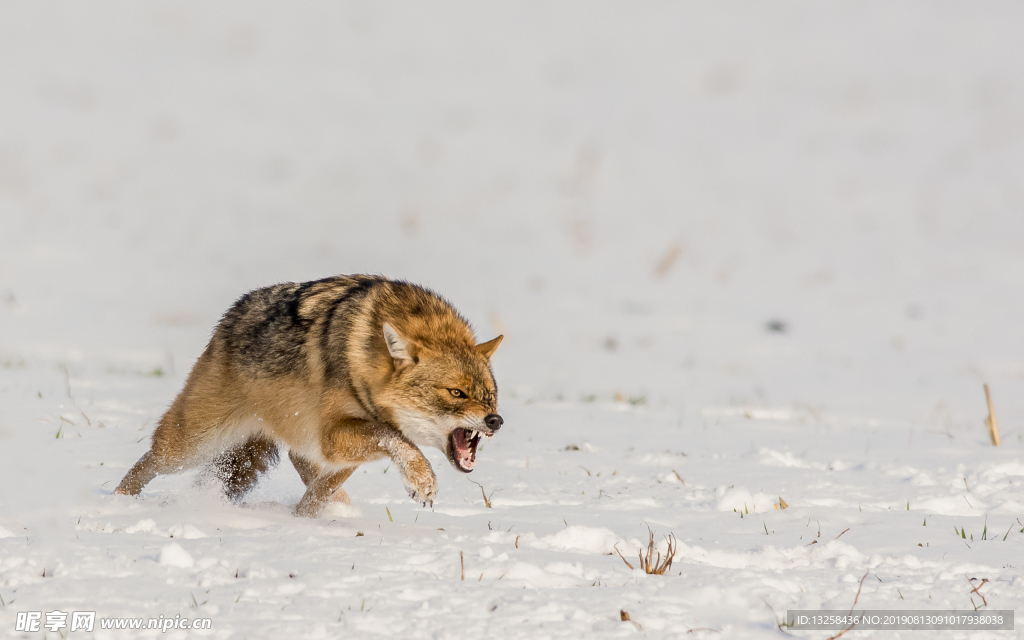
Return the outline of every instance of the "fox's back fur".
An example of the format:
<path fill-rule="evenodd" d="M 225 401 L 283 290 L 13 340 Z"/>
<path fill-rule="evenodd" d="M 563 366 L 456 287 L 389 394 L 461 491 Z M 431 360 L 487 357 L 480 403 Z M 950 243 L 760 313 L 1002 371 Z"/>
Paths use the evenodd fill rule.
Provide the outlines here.
<path fill-rule="evenodd" d="M 212 462 L 233 498 L 242 495 L 278 457 L 278 445 L 284 445 L 308 489 L 297 511 L 313 516 L 327 498 L 348 501 L 341 484 L 359 464 L 388 455 L 395 460 L 414 499 L 431 502 L 437 486 L 433 473 L 417 445 L 431 445 L 444 450 L 455 468 L 471 471 L 480 434 L 491 436 L 503 422 L 497 414 L 497 390 L 488 360 L 502 337 L 478 345 L 466 320 L 444 299 L 417 285 L 376 276 L 338 276 L 306 283 L 286 283 L 252 291 L 238 300 L 224 315 L 182 390 L 154 431 L 151 449 L 123 479 L 116 492 L 136 495 L 153 476 Z"/>

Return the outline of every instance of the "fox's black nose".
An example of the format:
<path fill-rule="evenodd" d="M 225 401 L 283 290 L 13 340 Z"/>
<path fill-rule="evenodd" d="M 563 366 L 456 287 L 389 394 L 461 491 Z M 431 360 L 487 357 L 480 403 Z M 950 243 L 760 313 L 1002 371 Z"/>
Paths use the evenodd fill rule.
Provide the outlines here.
<path fill-rule="evenodd" d="M 490 414 L 485 417 L 484 421 L 487 427 L 493 432 L 495 432 L 499 430 L 503 424 L 503 420 L 501 416 L 497 414 Z"/>

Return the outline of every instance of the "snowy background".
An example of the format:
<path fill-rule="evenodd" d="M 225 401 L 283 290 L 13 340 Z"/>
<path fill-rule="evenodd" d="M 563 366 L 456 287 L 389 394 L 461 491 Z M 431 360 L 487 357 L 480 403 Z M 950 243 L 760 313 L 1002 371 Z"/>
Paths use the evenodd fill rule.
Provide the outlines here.
<path fill-rule="evenodd" d="M 0 12 L 0 637 L 13 637 L 17 611 L 95 610 L 98 616 L 212 617 L 215 638 L 348 637 L 459 638 L 775 637 L 786 609 L 849 608 L 864 573 L 861 607 L 972 609 L 972 577 L 991 609 L 1011 609 L 1024 598 L 1024 48 L 1019 34 L 1024 7 L 1010 2 L 604 3 L 95 3 L 3 3 Z M 413 504 L 386 463 L 367 465 L 346 484 L 355 504 L 310 521 L 290 516 L 303 485 L 285 462 L 241 505 L 229 505 L 193 475 L 158 478 L 138 500 L 111 496 L 230 302 L 254 287 L 353 272 L 381 273 L 425 284 L 452 299 L 485 339 L 506 334 L 494 361 L 506 428 L 486 446 L 468 479 L 431 451 L 441 491 L 432 511 Z M 681 541 L 674 565 L 664 577 L 631 571 L 612 550 L 635 553 L 650 528 Z M 992 388 L 1004 446 L 992 447 L 985 430 L 984 381 Z M 94 637 L 187 637 L 187 632 L 97 632 Z M 945 637 L 1024 637 L 1018 632 L 948 632 Z M 920 632 L 860 632 L 849 637 L 920 637 Z"/>

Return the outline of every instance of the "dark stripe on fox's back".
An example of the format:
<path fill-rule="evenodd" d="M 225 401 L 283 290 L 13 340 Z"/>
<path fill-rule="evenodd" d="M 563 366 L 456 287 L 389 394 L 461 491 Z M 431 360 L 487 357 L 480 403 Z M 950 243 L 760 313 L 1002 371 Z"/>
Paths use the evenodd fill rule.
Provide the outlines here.
<path fill-rule="evenodd" d="M 352 276 L 353 283 L 327 308 L 320 340 L 320 356 L 323 361 L 324 376 L 328 379 L 345 379 L 349 378 L 348 365 L 347 338 L 354 325 L 354 321 L 358 315 L 358 309 L 372 289 L 387 281 L 383 278 L 374 276 Z"/>
<path fill-rule="evenodd" d="M 302 372 L 306 369 L 304 342 L 312 321 L 301 317 L 298 310 L 301 285 L 287 283 L 256 290 L 242 297 L 225 315 L 220 326 L 230 357 L 251 375 L 283 375 Z"/>

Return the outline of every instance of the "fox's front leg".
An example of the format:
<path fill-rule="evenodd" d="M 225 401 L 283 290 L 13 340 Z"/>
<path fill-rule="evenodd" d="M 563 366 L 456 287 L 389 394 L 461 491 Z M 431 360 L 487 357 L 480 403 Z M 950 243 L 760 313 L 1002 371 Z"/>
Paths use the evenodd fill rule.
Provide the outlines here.
<path fill-rule="evenodd" d="M 386 429 L 395 436 L 387 444 L 388 453 L 400 472 L 406 489 L 412 499 L 426 506 L 428 502 L 432 507 L 434 498 L 437 492 L 437 482 L 436 477 L 429 462 L 420 449 L 396 430 L 391 428 Z"/>
<path fill-rule="evenodd" d="M 342 464 L 352 461 L 360 463 L 389 456 L 399 471 L 409 495 L 416 501 L 425 504 L 432 503 L 437 491 L 436 477 L 429 462 L 417 446 L 410 441 L 396 429 L 386 425 L 355 419 L 346 418 L 338 421 L 335 426 L 324 434 L 323 455 L 326 460 Z"/>

